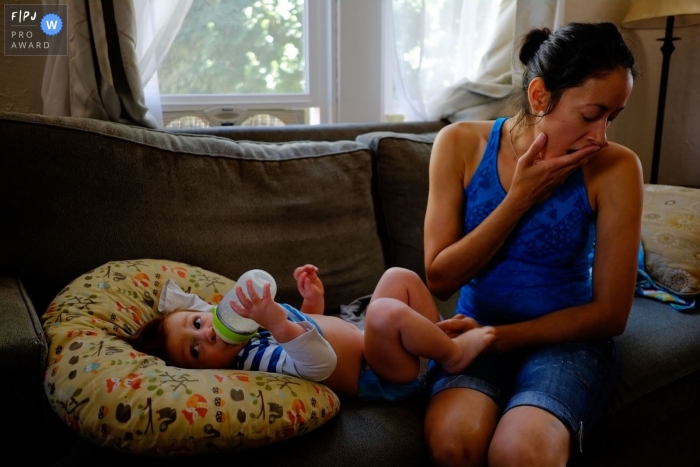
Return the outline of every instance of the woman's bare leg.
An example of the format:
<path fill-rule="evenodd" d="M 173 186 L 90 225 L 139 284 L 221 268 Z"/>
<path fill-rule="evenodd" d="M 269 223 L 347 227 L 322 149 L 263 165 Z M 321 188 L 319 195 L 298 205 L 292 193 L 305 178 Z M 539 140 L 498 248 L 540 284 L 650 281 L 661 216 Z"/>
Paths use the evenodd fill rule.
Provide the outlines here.
<path fill-rule="evenodd" d="M 427 409 L 424 428 L 426 441 L 434 464 L 440 466 L 458 466 L 475 467 L 486 466 L 487 454 L 491 440 L 497 425 L 500 409 L 492 399 L 483 393 L 471 389 L 461 388 L 443 390 L 431 398 Z"/>
<path fill-rule="evenodd" d="M 507 411 L 503 416 L 496 429 L 488 454 L 489 465 L 494 467 L 521 466 L 564 467 L 569 460 L 571 439 L 569 431 L 561 421 L 549 412 L 533 406 L 520 406 Z"/>

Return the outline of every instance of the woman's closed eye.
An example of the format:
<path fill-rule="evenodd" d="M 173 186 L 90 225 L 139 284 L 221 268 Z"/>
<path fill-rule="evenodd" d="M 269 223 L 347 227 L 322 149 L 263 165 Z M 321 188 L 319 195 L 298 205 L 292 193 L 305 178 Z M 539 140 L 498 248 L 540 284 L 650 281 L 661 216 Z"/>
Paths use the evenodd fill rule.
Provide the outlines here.
<path fill-rule="evenodd" d="M 587 116 L 583 114 L 581 114 L 582 117 L 584 121 L 589 122 L 593 122 L 599 119 L 601 117 L 599 116 Z M 618 115 L 612 115 L 607 118 L 607 123 L 610 123 L 614 121 L 617 116 Z"/>

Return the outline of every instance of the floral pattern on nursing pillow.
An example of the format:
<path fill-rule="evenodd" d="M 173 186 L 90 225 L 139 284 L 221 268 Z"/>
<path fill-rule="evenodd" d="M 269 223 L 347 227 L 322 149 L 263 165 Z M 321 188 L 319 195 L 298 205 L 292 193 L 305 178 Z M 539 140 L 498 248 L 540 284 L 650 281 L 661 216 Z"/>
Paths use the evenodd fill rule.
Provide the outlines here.
<path fill-rule="evenodd" d="M 50 344 L 45 383 L 45 389 L 52 407 L 73 430 L 99 445 L 131 453 L 155 456 L 184 455 L 252 448 L 292 437 L 315 429 L 335 416 L 339 410 L 339 399 L 327 386 L 285 375 L 231 370 L 193 370 L 167 366 L 162 360 L 135 351 L 123 339 L 157 314 L 160 291 L 166 280 L 173 279 L 183 290 L 194 293 L 215 305 L 236 282 L 200 268 L 169 261 L 145 259 L 107 263 L 81 276 L 60 292 L 42 318 L 44 329 Z"/>

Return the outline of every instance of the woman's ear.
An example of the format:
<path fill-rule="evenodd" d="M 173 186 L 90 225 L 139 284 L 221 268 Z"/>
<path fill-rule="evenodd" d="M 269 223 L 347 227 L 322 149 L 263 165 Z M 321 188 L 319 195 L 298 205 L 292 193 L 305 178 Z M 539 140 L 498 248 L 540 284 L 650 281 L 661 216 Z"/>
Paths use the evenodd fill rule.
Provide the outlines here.
<path fill-rule="evenodd" d="M 531 110 L 534 115 L 543 116 L 549 102 L 550 92 L 545 88 L 544 81 L 541 77 L 535 77 L 529 84 L 527 94 Z"/>

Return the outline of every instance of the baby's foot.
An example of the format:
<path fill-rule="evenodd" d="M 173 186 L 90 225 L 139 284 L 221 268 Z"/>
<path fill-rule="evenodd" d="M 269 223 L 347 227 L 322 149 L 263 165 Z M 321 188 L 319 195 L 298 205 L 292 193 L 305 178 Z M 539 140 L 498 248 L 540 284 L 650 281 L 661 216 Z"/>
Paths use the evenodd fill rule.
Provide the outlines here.
<path fill-rule="evenodd" d="M 442 364 L 443 368 L 449 373 L 458 373 L 464 370 L 491 342 L 495 337 L 495 331 L 493 327 L 487 326 L 470 330 L 455 337 L 451 340 L 457 345 L 457 357 L 448 362 Z"/>

